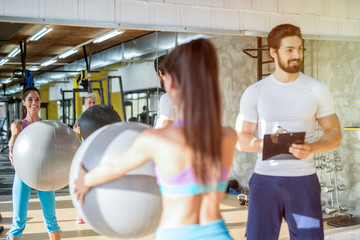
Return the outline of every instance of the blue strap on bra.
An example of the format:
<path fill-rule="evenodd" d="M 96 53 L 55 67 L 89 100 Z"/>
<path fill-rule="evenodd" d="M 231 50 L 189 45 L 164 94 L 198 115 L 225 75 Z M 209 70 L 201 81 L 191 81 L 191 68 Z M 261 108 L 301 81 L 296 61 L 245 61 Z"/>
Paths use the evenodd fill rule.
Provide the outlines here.
<path fill-rule="evenodd" d="M 181 185 L 159 185 L 160 191 L 162 194 L 167 195 L 195 195 L 210 192 L 221 192 L 226 191 L 228 183 L 226 181 L 216 182 L 216 186 L 217 187 L 213 188 L 210 183 L 206 183 L 203 185 L 199 183 L 195 184 Z"/>

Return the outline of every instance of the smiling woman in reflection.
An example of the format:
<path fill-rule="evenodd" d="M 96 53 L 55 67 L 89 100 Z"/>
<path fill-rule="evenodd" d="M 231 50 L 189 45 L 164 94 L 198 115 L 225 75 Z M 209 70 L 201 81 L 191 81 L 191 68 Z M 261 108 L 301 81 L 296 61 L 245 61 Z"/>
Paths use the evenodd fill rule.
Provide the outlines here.
<path fill-rule="evenodd" d="M 12 190 L 13 212 L 13 216 L 12 225 L 7 240 L 20 240 L 26 225 L 27 216 L 29 201 L 31 193 L 31 188 L 23 182 L 15 172 L 14 181 Z M 12 123 L 11 128 L 12 135 L 9 144 L 9 158 L 13 166 L 13 148 L 16 140 L 22 130 L 29 125 L 41 120 L 39 116 L 39 112 L 41 104 L 40 91 L 34 87 L 28 87 L 23 90 L 22 95 L 22 121 L 16 121 Z M 43 191 L 37 190 L 37 193 L 40 200 L 44 218 L 44 222 L 51 240 L 60 240 L 60 228 L 57 221 L 55 211 L 56 206 L 55 197 L 55 191 Z M 39 139 L 32 139 L 35 141 Z"/>
<path fill-rule="evenodd" d="M 79 177 L 75 182 L 74 191 L 82 203 L 85 195 L 92 187 L 112 180 L 122 176 L 127 172 L 142 165 L 149 160 L 153 160 L 156 166 L 156 173 L 162 196 L 163 209 L 160 224 L 156 233 L 156 239 L 231 239 L 219 210 L 219 205 L 227 186 L 228 174 L 231 167 L 237 138 L 235 131 L 231 128 L 221 126 L 222 111 L 220 105 L 221 96 L 219 91 L 217 54 L 214 47 L 208 40 L 198 39 L 177 47 L 165 59 L 163 65 L 165 69 L 166 77 L 165 88 L 170 95 L 174 104 L 178 107 L 178 121 L 174 122 L 170 127 L 161 129 L 149 129 L 140 134 L 131 147 L 121 155 L 102 163 L 91 171 L 87 173 L 82 167 Z"/>

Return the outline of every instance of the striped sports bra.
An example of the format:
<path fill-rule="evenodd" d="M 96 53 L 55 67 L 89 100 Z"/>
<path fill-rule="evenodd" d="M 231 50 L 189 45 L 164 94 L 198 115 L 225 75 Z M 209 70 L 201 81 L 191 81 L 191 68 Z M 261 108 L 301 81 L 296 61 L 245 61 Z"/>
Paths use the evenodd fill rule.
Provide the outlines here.
<path fill-rule="evenodd" d="M 221 192 L 226 190 L 228 182 L 227 183 L 229 172 L 229 170 L 222 166 L 220 178 L 217 182 L 213 183 L 208 183 L 202 184 L 198 182 L 194 174 L 192 167 L 189 167 L 182 171 L 176 174 L 172 175 L 162 175 L 155 166 L 155 173 L 160 190 L 163 195 L 195 195 L 210 192 Z M 183 126 L 183 120 L 173 122 L 172 126 Z"/>
<path fill-rule="evenodd" d="M 160 174 L 156 167 L 155 172 L 160 190 L 161 193 L 165 195 L 193 195 L 205 193 L 210 192 L 221 192 L 226 190 L 228 182 L 227 183 L 228 178 L 229 170 L 224 167 L 221 168 L 221 175 L 219 180 L 215 184 L 209 183 L 202 184 L 197 181 L 193 172 L 192 166 L 174 175 L 166 175 Z"/>

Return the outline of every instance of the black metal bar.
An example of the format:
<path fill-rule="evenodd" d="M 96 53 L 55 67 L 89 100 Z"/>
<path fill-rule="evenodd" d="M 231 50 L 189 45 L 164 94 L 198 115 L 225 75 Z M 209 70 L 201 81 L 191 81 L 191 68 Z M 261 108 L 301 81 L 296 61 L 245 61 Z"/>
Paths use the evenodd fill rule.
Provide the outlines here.
<path fill-rule="evenodd" d="M 76 110 L 75 95 L 76 91 L 74 91 L 78 89 L 73 89 L 72 93 L 73 91 L 73 97 L 72 102 L 73 100 L 73 124 L 75 124 L 76 120 Z"/>
<path fill-rule="evenodd" d="M 103 91 L 102 82 L 100 81 L 99 83 L 100 87 L 99 92 L 101 104 L 104 104 L 104 100 Z"/>
<path fill-rule="evenodd" d="M 62 95 L 62 104 L 61 102 L 62 108 L 62 121 L 65 125 L 65 95 L 64 97 L 65 93 L 62 89 L 61 87 L 60 91 Z"/>
<path fill-rule="evenodd" d="M 257 45 L 258 49 L 257 54 L 257 75 L 258 81 L 262 79 L 262 52 L 263 50 L 261 49 L 262 45 L 262 39 L 261 37 L 257 37 Z"/>
<path fill-rule="evenodd" d="M 258 52 L 259 50 L 266 51 L 267 49 L 268 48 L 264 48 L 260 47 L 260 48 L 247 49 L 243 49 L 242 51 L 249 56 L 253 58 L 257 58 L 257 56 L 253 55 L 250 54 L 249 51 L 254 51 Z"/>
<path fill-rule="evenodd" d="M 106 80 L 107 84 L 107 104 L 110 106 L 112 106 L 112 96 L 110 96 L 112 91 L 112 87 L 111 85 L 112 81 L 109 81 L 113 79 L 112 78 L 108 76 L 107 76 Z"/>
<path fill-rule="evenodd" d="M 304 39 L 302 39 L 303 49 L 303 59 L 301 64 L 301 68 L 300 71 L 304 73 L 304 64 L 305 66 L 304 61 L 304 54 L 305 48 L 304 43 Z"/>
<path fill-rule="evenodd" d="M 84 44 L 83 49 L 84 58 L 86 66 L 86 70 L 87 70 L 89 69 L 89 65 L 87 57 L 86 47 Z"/>
<path fill-rule="evenodd" d="M 21 52 L 21 56 L 22 70 L 22 78 L 24 81 L 25 77 L 26 63 L 26 47 L 27 45 L 26 40 L 21 40 L 19 43 Z M 24 88 L 26 87 L 24 82 Z"/>
<path fill-rule="evenodd" d="M 123 118 L 124 118 L 123 120 L 124 122 L 127 121 L 126 113 L 125 102 L 124 97 L 124 93 L 123 89 L 122 80 L 121 76 L 119 76 L 120 93 L 120 98 L 123 110 Z"/>

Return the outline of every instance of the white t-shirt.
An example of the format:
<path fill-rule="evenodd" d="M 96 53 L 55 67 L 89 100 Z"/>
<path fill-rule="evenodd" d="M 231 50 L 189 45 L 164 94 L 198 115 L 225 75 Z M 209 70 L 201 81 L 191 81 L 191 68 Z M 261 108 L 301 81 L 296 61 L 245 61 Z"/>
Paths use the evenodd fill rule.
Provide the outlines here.
<path fill-rule="evenodd" d="M 335 113 L 332 95 L 326 85 L 310 77 L 300 73 L 299 77 L 295 81 L 287 83 L 282 83 L 278 81 L 271 75 L 264 79 L 255 83 L 247 88 L 241 98 L 240 105 L 240 110 L 237 121 L 243 120 L 258 124 L 258 138 L 263 139 L 264 134 L 270 134 L 274 133 L 280 128 L 293 132 L 306 131 L 305 141 L 310 143 L 314 141 L 314 134 L 317 118 L 321 118 Z M 255 168 L 255 172 L 262 175 L 283 176 L 303 176 L 313 174 L 316 172 L 312 153 L 307 159 L 295 160 L 262 160 L 262 152 L 259 152 Z"/>
<path fill-rule="evenodd" d="M 162 125 L 164 120 L 168 120 L 173 121 L 175 120 L 175 114 L 176 116 L 175 108 L 174 104 L 173 104 L 170 96 L 168 93 L 164 93 L 160 98 L 159 104 L 158 107 L 158 117 L 155 126 L 155 128 L 160 128 Z"/>

